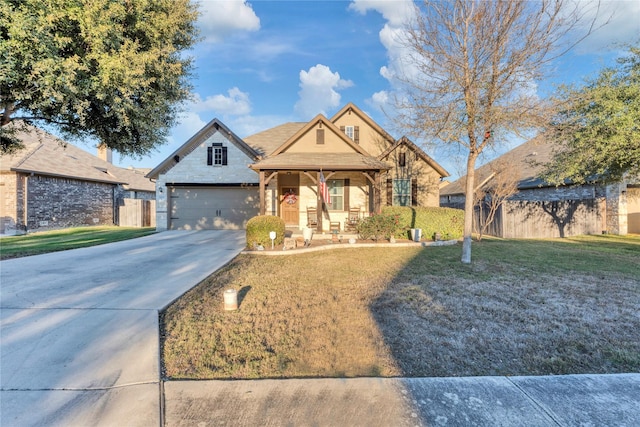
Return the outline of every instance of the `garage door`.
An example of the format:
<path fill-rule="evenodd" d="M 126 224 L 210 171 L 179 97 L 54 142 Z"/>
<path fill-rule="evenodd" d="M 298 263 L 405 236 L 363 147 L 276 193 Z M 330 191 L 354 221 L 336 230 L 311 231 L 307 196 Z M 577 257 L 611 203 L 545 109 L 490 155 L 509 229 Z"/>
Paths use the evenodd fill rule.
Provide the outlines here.
<path fill-rule="evenodd" d="M 175 230 L 239 229 L 245 228 L 247 220 L 259 213 L 259 195 L 257 187 L 170 187 L 170 210 L 171 214 L 169 228 Z"/>

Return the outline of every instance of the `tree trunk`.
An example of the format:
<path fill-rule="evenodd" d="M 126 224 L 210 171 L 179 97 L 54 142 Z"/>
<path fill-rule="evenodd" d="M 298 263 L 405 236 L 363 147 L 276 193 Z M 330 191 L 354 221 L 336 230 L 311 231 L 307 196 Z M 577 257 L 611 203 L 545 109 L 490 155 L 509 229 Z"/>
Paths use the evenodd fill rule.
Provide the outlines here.
<path fill-rule="evenodd" d="M 463 233 L 463 238 L 462 255 L 461 262 L 467 264 L 471 263 L 471 249 L 473 226 L 474 200 L 475 165 L 478 154 L 470 150 L 467 162 L 467 174 L 465 194 L 464 224 Z"/>

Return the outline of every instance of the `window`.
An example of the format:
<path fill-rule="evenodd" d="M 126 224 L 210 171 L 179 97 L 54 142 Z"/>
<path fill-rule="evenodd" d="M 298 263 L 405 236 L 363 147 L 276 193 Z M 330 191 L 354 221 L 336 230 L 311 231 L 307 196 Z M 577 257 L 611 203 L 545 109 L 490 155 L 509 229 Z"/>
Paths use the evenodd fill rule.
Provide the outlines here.
<path fill-rule="evenodd" d="M 328 186 L 331 203 L 328 207 L 329 210 L 336 211 L 344 211 L 344 180 L 328 180 Z"/>
<path fill-rule="evenodd" d="M 228 158 L 227 147 L 225 147 L 220 143 L 213 143 L 212 146 L 207 148 L 207 165 L 213 165 L 220 166 L 228 164 Z"/>
<path fill-rule="evenodd" d="M 411 206 L 411 179 L 393 179 L 393 206 Z"/>
<path fill-rule="evenodd" d="M 345 126 L 345 133 L 349 138 L 353 140 L 354 138 L 354 127 L 352 126 Z"/>

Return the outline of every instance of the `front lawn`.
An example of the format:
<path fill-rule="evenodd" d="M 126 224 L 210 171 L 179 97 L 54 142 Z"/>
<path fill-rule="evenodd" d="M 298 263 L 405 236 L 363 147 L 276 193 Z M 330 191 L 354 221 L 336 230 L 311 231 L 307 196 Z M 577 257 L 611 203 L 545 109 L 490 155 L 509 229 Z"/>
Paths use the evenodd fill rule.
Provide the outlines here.
<path fill-rule="evenodd" d="M 27 235 L 4 237 L 0 240 L 0 259 L 14 258 L 97 245 L 135 238 L 155 233 L 155 228 L 145 228 L 94 226 L 96 227 L 82 227 L 32 233 Z"/>
<path fill-rule="evenodd" d="M 306 377 L 529 375 L 638 372 L 640 368 L 640 236 L 587 236 L 578 238 L 543 240 L 509 240 L 487 239 L 473 245 L 473 263 L 469 266 L 460 264 L 460 246 L 420 248 L 354 248 L 275 257 L 242 254 L 177 301 L 161 315 L 163 367 L 165 377 L 210 379 Z M 228 312 L 223 311 L 223 290 L 233 288 L 239 291 L 240 310 Z"/>

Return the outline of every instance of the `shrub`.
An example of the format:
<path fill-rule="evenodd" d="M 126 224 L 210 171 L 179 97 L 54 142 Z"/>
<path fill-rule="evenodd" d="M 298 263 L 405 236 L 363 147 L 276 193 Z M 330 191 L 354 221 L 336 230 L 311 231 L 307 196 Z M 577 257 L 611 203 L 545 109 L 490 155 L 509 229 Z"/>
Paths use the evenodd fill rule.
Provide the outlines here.
<path fill-rule="evenodd" d="M 400 220 L 399 216 L 394 214 L 383 213 L 381 214 L 376 214 L 363 219 L 357 224 L 356 229 L 359 235 L 363 239 L 369 239 L 378 240 L 387 238 L 398 235 L 400 224 Z"/>
<path fill-rule="evenodd" d="M 246 240 L 247 248 L 252 249 L 257 245 L 267 246 L 271 245 L 271 239 L 269 238 L 269 234 L 272 230 L 276 232 L 276 238 L 273 242 L 278 245 L 283 244 L 285 235 L 285 223 L 283 219 L 277 216 L 265 215 L 250 218 L 246 226 Z"/>
<path fill-rule="evenodd" d="M 395 237 L 411 238 L 409 229 L 414 228 L 421 228 L 423 238 L 433 238 L 438 232 L 443 240 L 457 239 L 461 238 L 463 234 L 464 211 L 460 209 L 447 208 L 441 207 L 410 207 L 390 206 L 383 208 L 382 213 L 388 215 L 392 215 L 397 217 L 399 221 L 397 232 L 401 234 Z"/>

